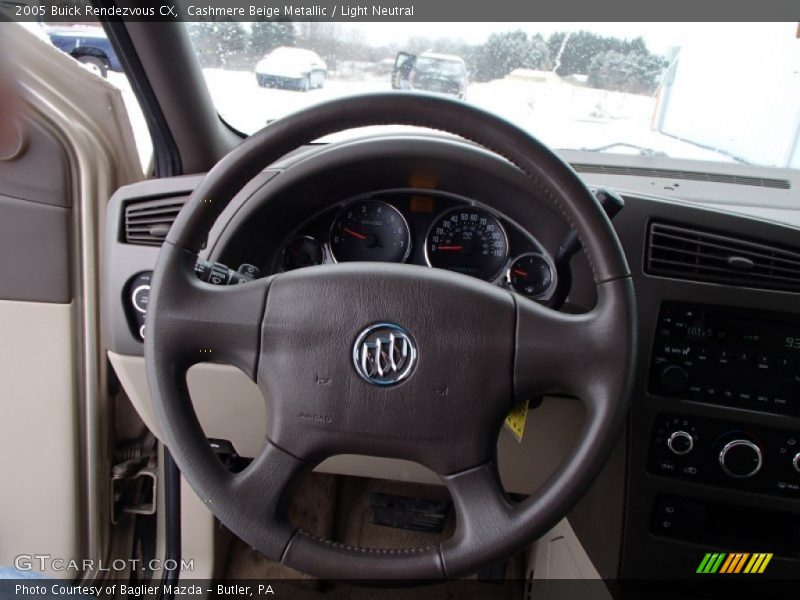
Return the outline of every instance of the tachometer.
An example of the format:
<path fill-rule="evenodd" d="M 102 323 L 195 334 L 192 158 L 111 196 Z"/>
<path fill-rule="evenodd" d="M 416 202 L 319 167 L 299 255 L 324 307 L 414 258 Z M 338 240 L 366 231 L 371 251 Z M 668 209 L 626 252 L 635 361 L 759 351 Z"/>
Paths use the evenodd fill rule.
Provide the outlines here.
<path fill-rule="evenodd" d="M 435 222 L 430 231 L 426 243 L 426 257 L 430 266 L 458 272 L 486 280 L 491 280 L 497 276 L 505 264 L 508 256 L 508 244 L 506 234 L 500 222 L 485 210 L 465 207 L 448 211 Z"/>
<path fill-rule="evenodd" d="M 410 233 L 408 225 L 401 212 L 388 203 L 378 200 L 355 201 L 344 207 L 334 221 L 330 235 L 330 249 L 337 262 L 361 261 L 404 262 L 408 256 L 410 244 Z"/>

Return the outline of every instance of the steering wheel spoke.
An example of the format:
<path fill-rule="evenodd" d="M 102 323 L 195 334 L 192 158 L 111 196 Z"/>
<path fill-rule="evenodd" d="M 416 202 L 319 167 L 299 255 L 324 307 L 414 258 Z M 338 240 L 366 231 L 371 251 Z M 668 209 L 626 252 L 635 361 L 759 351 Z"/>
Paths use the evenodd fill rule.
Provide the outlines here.
<path fill-rule="evenodd" d="M 155 277 L 152 285 L 166 288 L 166 293 L 159 294 L 160 302 L 147 314 L 148 322 L 158 322 L 158 327 L 146 328 L 157 340 L 161 352 L 169 352 L 172 359 L 186 368 L 199 362 L 222 361 L 236 366 L 254 380 L 260 348 L 260 335 L 268 288 L 272 279 L 265 278 L 234 286 L 216 286 L 201 281 L 194 274 L 195 254 L 167 244 L 162 250 L 160 261 L 174 263 L 175 267 L 168 270 L 158 270 L 157 273 L 169 273 L 170 281 L 166 287 Z"/>
<path fill-rule="evenodd" d="M 265 527 L 245 529 L 240 535 L 246 542 L 259 549 L 273 560 L 280 561 L 290 541 L 298 530 L 289 520 L 289 508 L 293 494 L 305 475 L 311 469 L 311 465 L 285 451 L 268 440 L 259 456 L 241 472 L 230 476 L 224 493 L 236 499 L 232 502 L 226 502 L 224 506 L 212 507 L 220 518 L 244 522 L 261 522 Z"/>
<path fill-rule="evenodd" d="M 495 461 L 491 460 L 477 466 L 442 478 L 450 493 L 456 510 L 456 529 L 453 536 L 440 545 L 444 569 L 448 577 L 457 577 L 471 574 L 471 564 L 480 554 L 480 560 L 490 564 L 496 559 L 498 563 L 503 557 L 486 557 L 484 545 L 485 540 L 496 537 L 498 530 L 506 530 L 512 525 L 513 505 L 504 492 Z"/>
<path fill-rule="evenodd" d="M 517 333 L 514 372 L 514 392 L 517 400 L 521 401 L 548 393 L 564 393 L 575 396 L 588 404 L 606 398 L 605 390 L 619 378 L 608 376 L 618 374 L 619 368 L 627 366 L 629 345 L 620 342 L 621 329 L 620 312 L 625 305 L 624 296 L 631 292 L 629 278 L 622 278 L 598 284 L 598 303 L 590 312 L 579 314 L 568 314 L 555 311 L 532 301 L 522 300 L 517 303 Z"/>

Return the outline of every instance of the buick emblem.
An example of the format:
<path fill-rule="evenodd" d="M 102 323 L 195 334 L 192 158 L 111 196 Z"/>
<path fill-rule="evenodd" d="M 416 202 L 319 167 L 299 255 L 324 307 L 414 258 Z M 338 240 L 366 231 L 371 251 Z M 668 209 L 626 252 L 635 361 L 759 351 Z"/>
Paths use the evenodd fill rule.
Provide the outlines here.
<path fill-rule="evenodd" d="M 353 348 L 353 359 L 356 370 L 361 377 L 373 385 L 385 386 L 397 383 L 408 377 L 414 368 L 417 356 L 415 345 L 409 333 L 398 325 L 387 323 L 380 323 L 369 327 L 358 336 Z"/>

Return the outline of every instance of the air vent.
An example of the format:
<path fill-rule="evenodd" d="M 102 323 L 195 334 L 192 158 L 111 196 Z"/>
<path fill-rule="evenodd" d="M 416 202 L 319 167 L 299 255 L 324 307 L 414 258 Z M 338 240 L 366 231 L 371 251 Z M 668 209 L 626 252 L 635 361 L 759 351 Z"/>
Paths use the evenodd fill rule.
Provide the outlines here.
<path fill-rule="evenodd" d="M 648 177 L 730 184 L 781 189 L 792 189 L 789 180 L 772 178 L 750 177 L 718 173 L 650 168 L 642 168 L 608 165 L 601 165 L 582 163 L 574 163 L 570 165 L 578 172 L 599 174 Z"/>
<path fill-rule="evenodd" d="M 124 240 L 128 243 L 144 245 L 161 246 L 172 224 L 186 201 L 187 197 L 171 197 L 142 201 L 135 201 L 127 204 L 125 208 Z"/>
<path fill-rule="evenodd" d="M 702 230 L 660 223 L 650 223 L 646 253 L 646 271 L 651 274 L 680 279 L 773 290 L 800 291 L 800 251 L 783 248 Z"/>

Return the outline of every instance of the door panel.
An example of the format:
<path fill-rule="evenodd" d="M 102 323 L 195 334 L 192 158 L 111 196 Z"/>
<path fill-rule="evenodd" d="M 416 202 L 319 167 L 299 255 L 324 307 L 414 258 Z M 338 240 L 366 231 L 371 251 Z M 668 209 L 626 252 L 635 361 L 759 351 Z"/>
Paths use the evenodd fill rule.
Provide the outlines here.
<path fill-rule="evenodd" d="M 42 204 L 0 195 L 0 284 L 0 299 L 65 303 L 71 300 L 71 292 L 69 249 L 69 209 Z"/>
<path fill-rule="evenodd" d="M 81 512 L 79 508 L 78 419 L 74 378 L 75 357 L 72 304 L 41 303 L 0 300 L 0 329 L 3 333 L 3 342 L 0 346 L 0 393 L 3 415 L 0 425 L 0 452 L 5 493 L 0 494 L 0 565 L 13 565 L 16 555 L 41 553 L 67 559 L 83 557 Z"/>
<path fill-rule="evenodd" d="M 0 38 L 11 51 L 19 96 L 22 150 L 0 160 L 0 372 L 0 448 L 5 486 L 0 498 L 0 566 L 11 565 L 19 554 L 44 554 L 65 560 L 102 559 L 109 545 L 109 413 L 97 297 L 100 227 L 106 202 L 116 188 L 142 177 L 130 124 L 120 90 L 80 66 L 75 60 L 14 23 L 0 23 Z M 81 572 L 60 572 L 59 577 L 79 577 Z"/>

